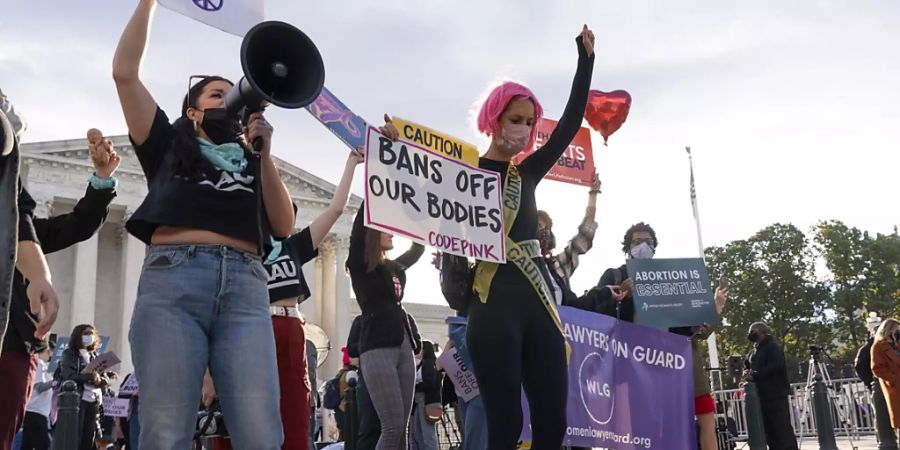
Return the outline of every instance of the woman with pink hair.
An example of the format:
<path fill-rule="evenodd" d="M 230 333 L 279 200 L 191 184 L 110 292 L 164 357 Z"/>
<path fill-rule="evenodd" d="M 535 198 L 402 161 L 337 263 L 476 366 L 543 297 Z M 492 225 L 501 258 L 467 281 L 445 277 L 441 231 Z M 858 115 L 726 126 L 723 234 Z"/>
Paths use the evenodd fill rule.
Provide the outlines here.
<path fill-rule="evenodd" d="M 576 40 L 579 60 L 568 103 L 556 129 L 543 146 L 518 164 L 511 163 L 512 158 L 534 143 L 537 123 L 542 117 L 542 108 L 535 96 L 527 87 L 509 81 L 494 88 L 482 106 L 478 119 L 478 129 L 492 138 L 489 149 L 479 161 L 479 167 L 498 172 L 502 179 L 507 258 L 506 264 L 479 262 L 475 270 L 474 290 L 478 297 L 469 304 L 467 340 L 487 415 L 489 449 L 514 449 L 522 429 L 521 389 L 523 385 L 532 412 L 540 412 L 539 419 L 531 422 L 533 450 L 560 449 L 566 428 L 567 370 L 566 345 L 550 285 L 550 278 L 536 239 L 538 222 L 535 187 L 563 153 L 581 126 L 592 75 L 594 35 L 586 25 Z"/>

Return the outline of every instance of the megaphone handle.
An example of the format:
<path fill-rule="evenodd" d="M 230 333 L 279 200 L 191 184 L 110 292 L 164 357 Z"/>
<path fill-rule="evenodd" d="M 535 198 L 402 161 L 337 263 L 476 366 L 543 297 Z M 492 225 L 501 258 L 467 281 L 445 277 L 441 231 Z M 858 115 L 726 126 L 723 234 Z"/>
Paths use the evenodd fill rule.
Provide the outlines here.
<path fill-rule="evenodd" d="M 252 144 L 253 149 L 255 152 L 259 152 L 262 150 L 263 142 L 262 137 L 257 137 L 253 139 Z"/>

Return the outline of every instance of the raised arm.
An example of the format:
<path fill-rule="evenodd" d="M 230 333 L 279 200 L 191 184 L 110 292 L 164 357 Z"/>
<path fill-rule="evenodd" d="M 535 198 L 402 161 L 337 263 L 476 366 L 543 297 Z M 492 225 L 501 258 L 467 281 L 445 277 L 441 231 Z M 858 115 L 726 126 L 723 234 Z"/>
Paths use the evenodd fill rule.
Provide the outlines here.
<path fill-rule="evenodd" d="M 155 5 L 155 0 L 140 0 L 136 9 L 121 36 L 115 52 L 113 63 L 113 76 L 128 129 L 130 137 L 137 145 L 141 145 L 148 139 L 157 108 L 155 101 L 140 79 L 141 64 L 147 42 L 150 22 Z"/>
<path fill-rule="evenodd" d="M 348 253 L 347 267 L 351 274 L 356 273 L 362 273 L 366 272 L 366 257 L 365 253 L 366 245 L 366 227 L 364 226 L 365 202 L 360 207 L 353 224 L 350 237 L 350 243 Z"/>
<path fill-rule="evenodd" d="M 116 195 L 116 181 L 113 176 L 121 161 L 110 141 L 102 138 L 99 140 L 88 143 L 94 168 L 94 174 L 91 178 L 84 196 L 76 204 L 72 212 L 48 218 L 34 218 L 34 228 L 44 253 L 49 254 L 88 239 L 97 232 L 106 219 L 109 205 Z"/>
<path fill-rule="evenodd" d="M 585 26 L 581 33 L 576 39 L 579 58 L 576 72 L 567 104 L 557 126 L 544 145 L 524 160 L 519 169 L 542 178 L 553 166 L 566 149 L 581 127 L 591 81 L 594 58 L 593 48 L 594 40 L 593 33 Z"/>
<path fill-rule="evenodd" d="M 336 222 L 341 216 L 347 204 L 354 173 L 356 168 L 363 160 L 363 155 L 354 149 L 347 158 L 342 177 L 336 189 L 332 200 L 327 209 L 312 222 L 309 227 L 312 240 L 313 248 L 317 248 Z"/>
<path fill-rule="evenodd" d="M 423 245 L 414 242 L 411 246 L 412 247 L 393 261 L 398 264 L 405 270 L 415 264 L 421 257 L 424 253 L 425 249 Z"/>

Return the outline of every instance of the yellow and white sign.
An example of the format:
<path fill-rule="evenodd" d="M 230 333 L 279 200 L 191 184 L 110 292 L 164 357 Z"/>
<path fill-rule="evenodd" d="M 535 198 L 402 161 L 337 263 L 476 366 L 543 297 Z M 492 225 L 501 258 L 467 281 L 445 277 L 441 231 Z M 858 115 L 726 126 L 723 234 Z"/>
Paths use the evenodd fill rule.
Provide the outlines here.
<path fill-rule="evenodd" d="M 393 117 L 392 122 L 400 132 L 400 139 L 413 143 L 453 159 L 461 161 L 471 166 L 477 167 L 478 164 L 479 154 L 477 147 L 454 137 L 404 119 Z"/>

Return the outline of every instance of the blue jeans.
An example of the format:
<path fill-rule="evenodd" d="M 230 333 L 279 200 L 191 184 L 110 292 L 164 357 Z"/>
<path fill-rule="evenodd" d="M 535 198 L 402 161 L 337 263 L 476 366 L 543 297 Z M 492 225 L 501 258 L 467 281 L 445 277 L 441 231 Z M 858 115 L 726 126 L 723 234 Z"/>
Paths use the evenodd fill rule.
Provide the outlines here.
<path fill-rule="evenodd" d="M 425 411 L 425 398 L 423 393 L 416 393 L 414 397 L 414 419 L 417 423 L 413 434 L 415 438 L 418 450 L 439 450 L 436 424 L 427 421 Z"/>
<path fill-rule="evenodd" d="M 487 450 L 487 419 L 481 396 L 477 396 L 468 402 L 463 401 L 461 397 L 458 401 L 458 408 L 463 424 L 464 450 Z M 453 342 L 458 354 L 465 364 L 472 368 L 472 362 L 465 339 L 466 331 L 466 323 L 461 323 L 458 317 L 453 322 L 449 323 L 449 337 Z"/>
<path fill-rule="evenodd" d="M 209 367 L 234 448 L 280 449 L 283 439 L 274 337 L 271 322 L 265 270 L 257 256 L 220 245 L 153 245 L 144 262 L 129 335 L 136 375 L 140 381 L 140 450 L 169 450 L 190 448 L 197 417 L 204 371 Z"/>
<path fill-rule="evenodd" d="M 487 427 L 486 416 L 481 396 L 477 396 L 468 402 L 459 399 L 458 406 L 463 424 L 464 450 L 487 450 Z"/>

